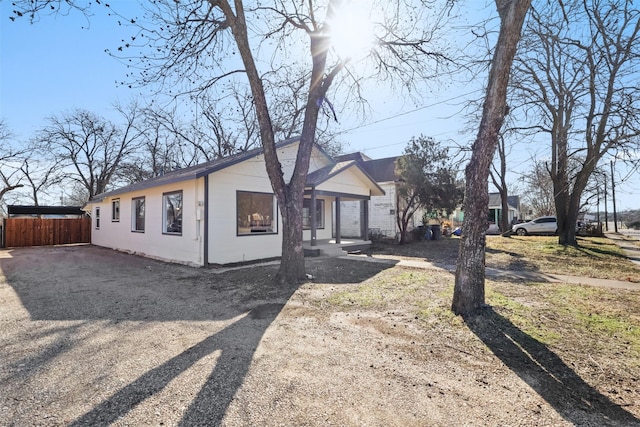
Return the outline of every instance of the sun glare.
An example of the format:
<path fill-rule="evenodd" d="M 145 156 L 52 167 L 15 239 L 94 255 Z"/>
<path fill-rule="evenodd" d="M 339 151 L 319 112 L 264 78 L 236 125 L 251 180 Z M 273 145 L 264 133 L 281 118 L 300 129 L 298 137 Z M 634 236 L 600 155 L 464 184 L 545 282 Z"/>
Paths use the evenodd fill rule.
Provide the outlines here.
<path fill-rule="evenodd" d="M 349 1 L 347 0 L 336 10 L 333 18 L 329 23 L 331 27 L 331 32 L 332 46 L 336 53 L 343 59 L 353 59 L 365 54 L 373 47 L 374 38 L 373 35 L 373 26 L 370 20 L 371 16 L 371 6 L 368 2 L 362 1 Z"/>

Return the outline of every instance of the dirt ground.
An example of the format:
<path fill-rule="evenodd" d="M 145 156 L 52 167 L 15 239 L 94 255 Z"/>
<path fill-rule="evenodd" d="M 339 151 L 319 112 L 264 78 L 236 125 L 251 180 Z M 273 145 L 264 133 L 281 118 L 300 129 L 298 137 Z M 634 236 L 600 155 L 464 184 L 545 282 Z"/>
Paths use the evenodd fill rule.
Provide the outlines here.
<path fill-rule="evenodd" d="M 441 270 L 422 271 L 381 263 L 347 259 L 308 259 L 307 270 L 315 277 L 307 283 L 276 288 L 270 281 L 278 266 L 267 265 L 222 272 L 163 263 L 92 246 L 71 246 L 0 250 L 0 425 L 7 426 L 332 426 L 640 426 L 640 374 L 637 363 L 624 369 L 595 352 L 574 357 L 570 345 L 551 349 L 520 330 L 500 313 L 488 309 L 487 316 L 466 322 L 443 313 L 441 323 L 430 323 L 396 297 L 400 286 L 435 312 L 446 312 L 453 275 Z M 349 292 L 372 280 L 389 281 L 389 296 L 374 295 L 349 308 Z M 546 289 L 520 286 L 515 291 L 521 299 Z M 639 292 L 615 291 L 635 301 Z M 417 277 L 426 286 L 411 288 Z"/>

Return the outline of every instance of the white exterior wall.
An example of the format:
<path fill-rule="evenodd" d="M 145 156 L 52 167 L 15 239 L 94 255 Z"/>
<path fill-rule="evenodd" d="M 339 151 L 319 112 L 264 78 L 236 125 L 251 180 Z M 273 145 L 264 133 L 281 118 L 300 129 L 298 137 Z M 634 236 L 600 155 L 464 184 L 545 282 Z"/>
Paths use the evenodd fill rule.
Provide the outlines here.
<path fill-rule="evenodd" d="M 259 155 L 253 158 L 213 173 L 209 177 L 209 222 L 208 261 L 212 264 L 226 264 L 258 260 L 277 257 L 281 256 L 282 242 L 282 223 L 279 208 L 276 203 L 277 221 L 277 233 L 273 234 L 261 233 L 242 235 L 237 235 L 237 191 L 265 193 L 273 194 L 273 190 L 266 172 L 263 156 Z M 283 169 L 285 180 L 289 180 L 295 165 L 297 144 L 292 144 L 280 149 L 278 153 Z M 310 163 L 310 172 L 329 164 L 329 160 L 314 149 Z M 318 238 L 325 235 L 319 229 Z M 306 234 L 310 239 L 310 231 Z"/>
<path fill-rule="evenodd" d="M 369 196 L 370 192 L 364 181 L 364 177 L 358 169 L 349 169 L 344 172 L 332 177 L 331 180 L 318 186 L 317 189 L 321 191 L 340 193 L 362 196 Z M 346 200 L 340 202 L 340 233 L 341 237 L 364 238 L 368 237 L 361 235 L 361 200 Z M 335 218 L 335 198 L 331 198 L 331 218 Z M 336 222 L 331 225 L 332 235 L 335 235 Z M 372 198 L 378 197 L 374 195 Z"/>
<path fill-rule="evenodd" d="M 247 161 L 224 169 L 209 175 L 209 179 L 208 254 L 208 261 L 212 264 L 225 264 L 249 261 L 280 256 L 282 239 L 282 225 L 279 213 L 274 223 L 278 229 L 276 234 L 259 233 L 248 235 L 237 235 L 237 191 L 265 193 L 274 194 L 262 162 Z"/>
<path fill-rule="evenodd" d="M 316 228 L 316 240 L 326 240 L 332 238 L 332 232 L 333 222 L 332 209 L 334 198 L 317 197 L 317 200 L 324 200 L 324 228 Z M 311 241 L 311 230 L 303 230 L 303 241 Z"/>
<path fill-rule="evenodd" d="M 362 179 L 362 175 L 357 170 L 349 169 L 341 173 L 340 173 L 333 177 L 328 181 L 317 186 L 316 189 L 320 191 L 350 194 L 362 196 L 369 196 L 369 189 Z"/>
<path fill-rule="evenodd" d="M 133 192 L 125 193 L 105 199 L 100 203 L 92 204 L 92 243 L 96 245 L 167 261 L 197 266 L 203 265 L 203 225 L 202 218 L 203 206 L 198 206 L 198 202 L 204 203 L 204 186 L 203 179 L 180 182 Z M 182 190 L 183 197 L 182 235 L 163 234 L 163 193 Z M 132 232 L 132 199 L 145 196 L 145 232 Z M 115 198 L 120 200 L 120 220 L 112 223 L 112 202 Z M 100 206 L 100 228 L 96 230 L 95 209 Z"/>
<path fill-rule="evenodd" d="M 93 217 L 92 240 L 94 244 L 162 260 L 198 266 L 204 265 L 204 243 L 205 203 L 208 203 L 208 218 L 207 261 L 212 264 L 228 264 L 277 257 L 281 256 L 282 236 L 282 221 L 275 197 L 277 234 L 257 233 L 249 235 L 238 235 L 237 224 L 237 191 L 274 194 L 266 172 L 263 155 L 255 157 L 217 171 L 205 177 L 121 194 L 90 205 Z M 183 190 L 183 212 L 182 235 L 172 235 L 162 234 L 163 224 L 163 193 Z M 368 190 L 366 186 L 354 186 L 351 180 L 360 181 L 359 171 L 346 171 L 333 178 L 322 190 L 364 195 Z M 132 198 L 145 196 L 145 229 L 144 233 L 132 231 Z M 283 168 L 285 180 L 289 180 L 295 164 L 298 144 L 291 144 L 279 149 L 278 155 Z M 325 219 L 324 229 L 317 229 L 317 239 L 331 239 L 333 223 L 332 208 L 334 197 L 317 197 L 325 201 L 324 209 Z M 309 172 L 322 168 L 330 164 L 331 160 L 314 148 L 311 158 Z M 120 222 L 111 222 L 111 202 L 115 199 L 120 199 Z M 100 207 L 100 230 L 95 229 L 95 207 Z M 310 240 L 310 230 L 304 230 L 303 239 Z M 204 179 L 208 180 L 208 193 L 206 199 Z"/>
<path fill-rule="evenodd" d="M 362 238 L 366 240 L 367 236 L 361 236 L 361 215 L 362 217 L 361 208 L 361 201 L 345 201 L 340 203 L 340 233 L 341 237 L 350 238 Z M 335 233 L 335 223 L 332 227 Z M 334 214 L 335 212 L 335 204 L 334 207 Z"/>
<path fill-rule="evenodd" d="M 369 230 L 389 238 L 394 238 L 398 230 L 396 223 L 396 188 L 395 183 L 391 182 L 379 183 L 377 184 L 385 191 L 385 195 L 379 196 L 372 196 L 369 201 Z M 360 202 L 354 201 L 341 202 L 341 234 L 344 236 L 360 236 Z"/>
<path fill-rule="evenodd" d="M 381 234 L 389 238 L 394 238 L 398 230 L 396 222 L 396 187 L 394 182 L 387 182 L 383 183 L 378 183 L 385 192 L 385 195 L 372 197 L 369 203 L 369 229 Z"/>
<path fill-rule="evenodd" d="M 372 196 L 369 201 L 369 230 L 375 233 L 378 233 L 388 238 L 394 238 L 399 230 L 397 226 L 396 217 L 397 208 L 396 205 L 396 186 L 394 182 L 377 183 L 385 191 L 385 195 L 379 196 Z M 341 235 L 349 237 L 360 235 L 360 206 L 358 201 L 346 201 L 341 203 Z M 423 210 L 418 210 L 410 222 L 408 228 L 410 230 L 422 224 L 422 220 Z"/>

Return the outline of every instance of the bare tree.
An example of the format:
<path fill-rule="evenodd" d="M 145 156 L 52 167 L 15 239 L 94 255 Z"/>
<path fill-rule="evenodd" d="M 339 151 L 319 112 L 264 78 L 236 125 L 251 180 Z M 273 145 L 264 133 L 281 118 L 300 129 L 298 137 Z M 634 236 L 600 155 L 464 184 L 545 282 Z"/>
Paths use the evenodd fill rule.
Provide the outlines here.
<path fill-rule="evenodd" d="M 555 209 L 553 183 L 546 163 L 532 159 L 533 168 L 522 175 L 520 179 L 523 183 L 525 187 L 523 198 L 523 203 L 531 209 L 533 216 L 538 216 L 555 215 Z"/>
<path fill-rule="evenodd" d="M 40 206 L 40 197 L 47 194 L 47 190 L 56 185 L 60 184 L 63 180 L 63 176 L 60 172 L 60 165 L 56 159 L 45 160 L 34 156 L 34 150 L 30 154 L 23 162 L 20 168 L 28 184 L 31 199 L 34 206 Z"/>
<path fill-rule="evenodd" d="M 124 125 L 120 127 L 86 110 L 78 110 L 57 116 L 53 116 L 48 119 L 49 125 L 40 131 L 37 139 L 42 144 L 46 144 L 49 150 L 60 162 L 61 167 L 65 168 L 68 179 L 78 183 L 85 189 L 87 200 L 96 195 L 106 191 L 124 160 L 136 149 L 140 133 L 134 126 L 139 110 L 133 105 L 126 109 L 117 107 L 124 120 Z"/>
<path fill-rule="evenodd" d="M 488 227 L 488 178 L 490 165 L 498 142 L 500 132 L 506 113 L 506 96 L 511 68 L 525 18 L 532 0 L 496 0 L 496 5 L 501 21 L 501 26 L 491 65 L 481 119 L 477 136 L 473 146 L 471 159 L 465 170 L 466 184 L 464 201 L 465 217 L 462 230 L 461 241 L 457 264 L 452 309 L 456 314 L 469 315 L 483 306 L 485 302 L 484 282 L 485 278 L 485 263 L 486 231 Z"/>
<path fill-rule="evenodd" d="M 294 281 L 305 277 L 302 243 L 302 224 L 303 198 L 311 153 L 317 136 L 319 117 L 336 117 L 337 104 L 347 99 L 363 101 L 363 78 L 368 77 L 380 84 L 394 84 L 409 95 L 419 97 L 427 79 L 442 75 L 449 59 L 443 52 L 452 53 L 451 47 L 439 46 L 446 41 L 438 34 L 453 2 L 449 0 L 421 0 L 375 1 L 368 11 L 348 15 L 349 2 L 334 0 L 295 2 L 276 1 L 254 2 L 219 0 L 198 0 L 189 2 L 159 1 L 141 3 L 145 9 L 144 17 L 130 17 L 121 21 L 135 25 L 135 34 L 123 41 L 121 50 L 128 53 L 126 61 L 132 64 L 132 70 L 143 70 L 130 77 L 142 85 L 158 84 L 170 94 L 215 94 L 216 99 L 224 99 L 232 84 L 248 84 L 257 123 L 260 143 L 263 147 L 267 172 L 281 213 L 283 227 L 282 260 L 276 280 Z M 300 134 L 294 171 L 285 175 L 275 146 L 280 130 L 286 133 L 294 130 Z M 371 21 L 375 27 L 367 49 L 356 54 L 341 50 L 369 31 L 360 31 L 339 37 L 339 29 L 355 29 L 366 21 Z M 304 102 L 291 104 L 292 117 L 299 125 L 273 127 L 279 115 L 278 108 L 287 95 Z M 20 1 L 25 10 L 41 7 L 41 2 Z M 302 87 L 299 99 L 292 93 Z M 51 4 L 55 0 L 40 0 Z"/>
<path fill-rule="evenodd" d="M 432 2 L 422 2 L 423 8 L 401 2 L 381 2 L 371 11 L 379 14 L 377 38 L 362 68 L 352 66 L 356 61 L 339 53 L 336 46 L 349 40 L 332 40 L 340 14 L 344 13 L 343 2 L 336 0 L 327 1 L 246 3 L 241 1 L 198 1 L 187 3 L 162 0 L 146 5 L 145 23 L 137 21 L 142 30 L 125 43 L 131 47 L 143 39 L 153 48 L 154 55 L 136 55 L 142 61 L 139 65 L 144 71 L 139 77 L 139 83 L 167 83 L 178 75 L 187 92 L 198 94 L 215 92 L 218 99 L 223 99 L 231 85 L 248 84 L 267 170 L 281 213 L 283 224 L 282 260 L 277 280 L 291 282 L 305 277 L 302 245 L 302 204 L 311 153 L 317 134 L 318 119 L 325 114 L 330 117 L 336 113 L 335 101 L 330 98 L 342 99 L 336 91 L 342 87 L 343 93 L 361 96 L 361 77 L 366 75 L 381 79 L 403 81 L 401 87 L 415 89 L 418 81 L 423 84 L 425 78 L 435 75 L 437 65 L 446 61 L 446 57 L 437 50 L 435 34 L 445 16 L 443 8 L 436 8 Z M 286 177 L 275 147 L 278 136 L 296 131 L 301 136 L 294 170 Z M 287 106 L 281 100 L 292 99 L 296 101 Z"/>
<path fill-rule="evenodd" d="M 20 171 L 20 163 L 26 150 L 14 148 L 11 142 L 13 135 L 4 121 L 0 119 L 0 200 L 1 202 L 5 194 L 16 189 L 23 187 L 21 181 L 22 177 Z"/>
<path fill-rule="evenodd" d="M 66 15 L 73 11 L 77 11 L 85 15 L 89 15 L 90 3 L 81 1 L 41 0 L 24 0 L 22 1 L 16 1 L 12 2 L 12 14 L 9 18 L 12 22 L 18 18 L 27 17 L 32 23 L 37 22 L 40 18 L 41 14 L 54 15 L 60 14 Z"/>
<path fill-rule="evenodd" d="M 553 183 L 555 206 L 558 222 L 559 244 L 577 245 L 575 225 L 582 205 L 581 199 L 595 169 L 606 155 L 625 157 L 624 153 L 638 149 L 640 132 L 640 88 L 637 84 L 637 70 L 640 63 L 640 11 L 631 0 L 586 0 L 581 2 L 565 2 L 564 7 L 554 2 L 543 3 L 532 14 L 523 38 L 524 45 L 515 67 L 514 84 L 522 99 L 522 108 L 530 121 L 532 129 L 549 136 L 550 150 L 549 172 Z"/>
<path fill-rule="evenodd" d="M 500 230 L 504 233 L 510 229 L 508 202 L 509 188 L 507 182 L 507 158 L 509 147 L 506 142 L 505 134 L 503 133 L 499 135 L 497 147 L 497 161 L 492 162 L 489 175 L 501 198 L 501 207 Z"/>

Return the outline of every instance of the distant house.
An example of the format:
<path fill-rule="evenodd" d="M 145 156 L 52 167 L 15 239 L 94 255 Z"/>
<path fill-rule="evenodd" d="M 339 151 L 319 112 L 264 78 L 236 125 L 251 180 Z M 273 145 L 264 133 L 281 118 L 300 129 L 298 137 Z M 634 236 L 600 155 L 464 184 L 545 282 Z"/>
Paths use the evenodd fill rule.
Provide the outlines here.
<path fill-rule="evenodd" d="M 167 173 L 162 176 L 97 195 L 88 202 L 85 208 L 93 216 L 92 243 L 98 245 L 168 261 L 197 266 L 233 264 L 281 257 L 282 225 L 278 207 L 265 166 L 262 148 Z M 303 239 L 307 249 L 327 242 L 336 246 L 343 245 L 340 233 L 331 233 L 340 218 L 340 201 L 365 201 L 385 193 L 356 160 L 336 161 L 316 144 L 312 152 L 303 208 Z M 299 140 L 290 139 L 277 145 L 278 155 L 287 180 L 293 172 Z"/>
<path fill-rule="evenodd" d="M 362 153 L 358 152 L 335 157 L 339 160 L 356 160 L 384 191 L 384 195 L 372 196 L 368 202 L 368 229 L 370 233 L 389 238 L 394 238 L 399 231 L 397 224 L 397 191 L 399 178 L 396 173 L 396 162 L 399 156 L 390 157 L 379 159 L 372 159 Z M 364 220 L 358 213 L 364 211 L 352 202 L 346 202 L 341 205 L 343 217 L 341 231 L 346 236 L 356 233 L 360 228 Z M 410 221 L 409 230 L 422 224 L 423 210 L 418 210 Z"/>
<path fill-rule="evenodd" d="M 502 212 L 502 199 L 500 193 L 489 193 L 489 221 L 496 224 L 500 224 Z M 509 224 L 515 219 L 521 219 L 520 206 L 520 197 L 516 195 L 514 196 L 507 196 L 508 216 Z"/>
<path fill-rule="evenodd" d="M 499 226 L 501 219 L 502 206 L 500 193 L 489 193 L 488 214 L 488 219 L 490 223 L 489 231 L 493 233 L 499 233 Z M 510 224 L 514 218 L 518 219 L 522 219 L 520 203 L 520 197 L 516 195 L 514 196 L 508 196 L 507 200 L 508 206 L 508 215 Z M 454 225 L 460 225 L 464 219 L 464 213 L 461 207 L 452 214 L 451 219 Z"/>

